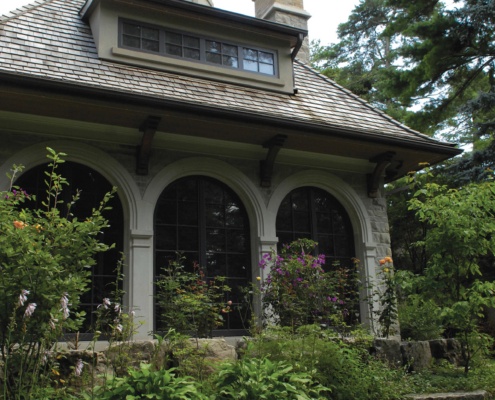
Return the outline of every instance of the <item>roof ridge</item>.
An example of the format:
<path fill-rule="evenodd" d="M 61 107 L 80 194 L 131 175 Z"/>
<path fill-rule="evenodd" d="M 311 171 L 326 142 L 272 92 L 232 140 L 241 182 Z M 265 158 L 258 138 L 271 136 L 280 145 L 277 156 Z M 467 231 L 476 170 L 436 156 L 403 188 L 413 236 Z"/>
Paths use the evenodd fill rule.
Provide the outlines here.
<path fill-rule="evenodd" d="M 390 122 L 399 127 L 417 136 L 431 141 L 437 143 L 439 142 L 447 144 L 447 142 L 440 141 L 432 137 L 415 130 L 409 127 L 398 121 L 383 111 L 378 108 L 374 106 L 351 91 L 343 86 L 337 83 L 309 65 L 300 61 L 296 59 L 295 62 L 315 75 L 324 80 L 338 89 L 353 97 L 353 98 L 361 103 L 366 107 L 372 111 L 386 119 Z"/>
<path fill-rule="evenodd" d="M 25 13 L 35 8 L 46 4 L 55 0 L 32 0 L 32 2 L 30 3 L 14 9 L 10 11 L 6 14 L 0 14 L 0 24 L 11 21 L 12 19 L 16 18 Z"/>

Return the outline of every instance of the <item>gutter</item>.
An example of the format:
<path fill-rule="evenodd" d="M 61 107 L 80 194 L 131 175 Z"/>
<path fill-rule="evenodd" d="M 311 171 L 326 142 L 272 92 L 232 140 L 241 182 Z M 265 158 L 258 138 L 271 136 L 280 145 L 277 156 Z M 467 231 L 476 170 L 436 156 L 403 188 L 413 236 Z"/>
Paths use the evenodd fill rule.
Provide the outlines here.
<path fill-rule="evenodd" d="M 165 108 L 176 111 L 185 111 L 197 114 L 233 120 L 298 130 L 305 132 L 321 135 L 338 137 L 382 144 L 439 153 L 451 157 L 462 153 L 462 150 L 455 148 L 456 144 L 437 142 L 421 143 L 404 137 L 396 138 L 380 135 L 373 132 L 359 132 L 349 129 L 331 127 L 327 125 L 292 119 L 286 119 L 274 116 L 263 115 L 235 110 L 222 109 L 174 100 L 155 98 L 98 88 L 69 84 L 63 82 L 3 73 L 0 73 L 0 81 L 8 85 L 17 85 L 32 89 L 42 89 L 54 93 L 102 99 L 155 107 Z"/>

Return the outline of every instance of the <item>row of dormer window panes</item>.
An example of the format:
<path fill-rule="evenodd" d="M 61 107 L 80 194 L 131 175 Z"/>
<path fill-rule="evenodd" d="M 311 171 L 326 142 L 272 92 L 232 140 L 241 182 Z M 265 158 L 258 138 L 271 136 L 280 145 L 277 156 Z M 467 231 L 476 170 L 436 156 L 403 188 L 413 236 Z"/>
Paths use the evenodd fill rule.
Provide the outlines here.
<path fill-rule="evenodd" d="M 123 21 L 121 27 L 121 46 L 128 48 L 137 49 L 142 51 L 162 54 L 168 56 L 187 59 L 194 61 L 221 65 L 226 67 L 271 75 L 275 75 L 275 53 L 269 51 L 193 36 L 187 34 L 170 31 L 130 21 Z"/>

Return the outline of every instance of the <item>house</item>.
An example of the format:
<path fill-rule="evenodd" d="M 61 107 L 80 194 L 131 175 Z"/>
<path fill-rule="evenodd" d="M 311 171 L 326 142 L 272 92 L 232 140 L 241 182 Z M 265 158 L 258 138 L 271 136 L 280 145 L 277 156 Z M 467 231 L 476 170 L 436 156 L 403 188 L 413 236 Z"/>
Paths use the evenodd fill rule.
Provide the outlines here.
<path fill-rule="evenodd" d="M 452 144 L 440 142 L 407 128 L 312 69 L 308 64 L 306 23 L 309 17 L 301 0 L 254 0 L 258 19 L 214 8 L 211 0 L 36 0 L 31 4 L 0 18 L 0 175 L 4 177 L 14 163 L 27 167 L 17 182 L 31 192 L 39 190 L 47 146 L 67 154 L 66 177 L 88 197 L 80 206 L 81 210 L 115 185 L 119 192 L 109 219 L 112 227 L 105 234 L 126 256 L 124 288 L 126 305 L 135 309 L 143 322 L 136 337 L 145 337 L 156 327 L 153 281 L 177 250 L 206 268 L 208 276 L 225 275 L 233 287 L 232 301 L 240 302 L 237 290 L 264 273 L 257 267 L 262 256 L 278 244 L 300 237 L 311 237 L 319 242 L 319 250 L 327 255 L 327 266 L 335 262 L 348 263 L 352 256 L 361 260 L 363 281 L 376 277 L 379 258 L 390 254 L 390 242 L 383 184 L 416 169 L 420 161 L 434 164 L 460 153 Z M 93 289 L 84 302 L 90 313 L 106 294 L 107 284 L 114 279 L 115 255 L 99 261 L 93 272 Z M 221 333 L 235 335 L 242 331 L 242 321 L 232 313 Z M 366 303 L 361 304 L 361 318 L 365 324 L 370 318 Z M 0 181 L 2 191 L 7 189 L 7 181 Z"/>

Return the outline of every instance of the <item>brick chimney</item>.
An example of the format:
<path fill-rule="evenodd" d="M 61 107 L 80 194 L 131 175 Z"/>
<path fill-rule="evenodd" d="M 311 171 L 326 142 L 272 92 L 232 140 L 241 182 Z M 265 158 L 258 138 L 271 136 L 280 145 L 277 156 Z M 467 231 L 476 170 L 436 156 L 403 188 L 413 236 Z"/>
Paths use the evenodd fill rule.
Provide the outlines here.
<path fill-rule="evenodd" d="M 304 10 L 303 0 L 253 0 L 255 3 L 255 17 L 303 29 L 308 29 L 308 21 L 311 16 L 308 12 Z M 309 42 L 308 37 L 306 37 L 301 48 L 298 53 L 297 58 L 301 61 L 309 64 Z"/>

